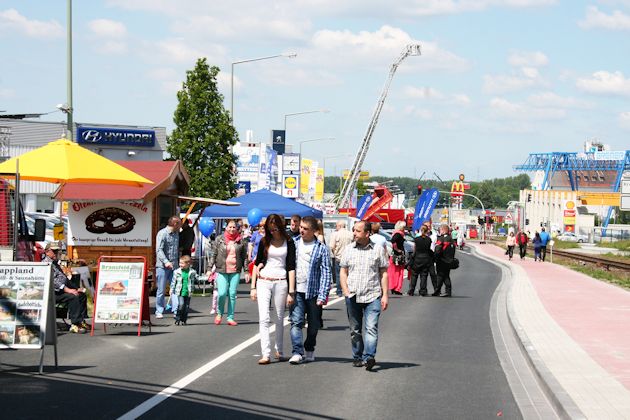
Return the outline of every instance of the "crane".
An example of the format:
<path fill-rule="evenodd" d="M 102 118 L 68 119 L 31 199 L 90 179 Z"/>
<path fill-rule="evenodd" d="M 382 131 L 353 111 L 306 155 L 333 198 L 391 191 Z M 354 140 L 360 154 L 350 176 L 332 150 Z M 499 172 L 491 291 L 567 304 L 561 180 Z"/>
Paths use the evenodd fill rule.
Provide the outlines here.
<path fill-rule="evenodd" d="M 392 64 L 388 77 L 385 83 L 384 88 L 378 101 L 365 135 L 347 179 L 343 186 L 342 190 L 340 194 L 337 208 L 349 208 L 353 191 L 355 190 L 361 171 L 363 163 L 368 152 L 371 139 L 375 129 L 382 109 L 389 90 L 390 84 L 397 69 L 404 59 L 410 56 L 417 56 L 421 54 L 420 45 L 418 44 L 407 45 L 396 62 Z"/>

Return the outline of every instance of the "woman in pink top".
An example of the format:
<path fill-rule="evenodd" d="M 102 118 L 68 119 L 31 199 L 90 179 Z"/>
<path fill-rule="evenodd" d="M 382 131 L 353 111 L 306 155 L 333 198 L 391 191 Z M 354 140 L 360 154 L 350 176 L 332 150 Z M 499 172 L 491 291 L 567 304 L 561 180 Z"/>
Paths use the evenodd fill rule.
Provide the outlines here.
<path fill-rule="evenodd" d="M 506 239 L 506 244 L 507 250 L 505 254 L 509 256 L 509 260 L 512 260 L 513 254 L 514 249 L 516 244 L 516 238 L 514 234 L 514 232 L 510 232 L 507 238 Z"/>
<path fill-rule="evenodd" d="M 225 308 L 225 301 L 229 294 L 227 313 L 227 321 L 228 325 L 233 326 L 237 325 L 234 316 L 237 289 L 240 281 L 240 274 L 247 257 L 247 248 L 239 233 L 236 220 L 229 220 L 225 229 L 225 233 L 216 239 L 208 261 L 209 267 L 215 267 L 217 273 L 216 284 L 219 296 L 218 303 L 217 314 L 215 318 L 215 324 L 221 324 Z"/>

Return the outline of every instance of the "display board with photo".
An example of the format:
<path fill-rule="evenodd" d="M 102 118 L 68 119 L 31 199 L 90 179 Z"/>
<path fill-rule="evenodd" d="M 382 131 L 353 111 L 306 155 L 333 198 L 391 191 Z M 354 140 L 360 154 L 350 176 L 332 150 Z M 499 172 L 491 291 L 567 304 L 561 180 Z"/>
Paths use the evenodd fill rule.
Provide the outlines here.
<path fill-rule="evenodd" d="M 98 323 L 138 323 L 140 318 L 144 275 L 144 263 L 128 262 L 100 262 L 99 266 L 96 304 L 94 321 Z"/>
<path fill-rule="evenodd" d="M 42 263 L 0 262 L 0 348 L 26 348 L 41 349 L 45 341 L 45 336 L 48 308 L 51 297 L 51 283 L 50 279 L 51 271 L 50 264 Z"/>

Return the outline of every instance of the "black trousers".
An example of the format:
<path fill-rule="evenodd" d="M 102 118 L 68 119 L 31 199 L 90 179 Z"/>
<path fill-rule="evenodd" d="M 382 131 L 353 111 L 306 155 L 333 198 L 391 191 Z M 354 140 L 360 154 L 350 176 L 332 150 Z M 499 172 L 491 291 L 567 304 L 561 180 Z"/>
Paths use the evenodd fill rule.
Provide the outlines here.
<path fill-rule="evenodd" d="M 190 296 L 178 296 L 178 307 L 175 319 L 176 321 L 187 322 L 188 315 L 189 311 L 190 301 L 191 300 Z"/>
<path fill-rule="evenodd" d="M 442 285 L 445 285 L 445 293 L 450 295 L 452 291 L 452 286 L 450 276 L 450 268 L 445 264 L 441 263 L 437 263 L 437 288 L 433 294 L 439 294 L 441 291 Z"/>
<path fill-rule="evenodd" d="M 547 248 L 546 250 L 546 246 L 541 246 L 541 249 L 542 261 L 545 261 L 546 254 Z"/>
<path fill-rule="evenodd" d="M 83 322 L 87 316 L 87 298 L 84 293 L 80 293 L 77 295 L 61 292 L 55 292 L 55 303 L 67 303 L 68 307 L 69 316 L 72 324 L 79 324 Z"/>
<path fill-rule="evenodd" d="M 507 252 L 507 256 L 508 255 L 510 259 L 512 259 L 514 250 L 514 246 L 512 245 L 513 246 L 508 246 Z"/>
<path fill-rule="evenodd" d="M 527 245 L 526 244 L 522 244 L 520 245 L 519 246 L 519 254 L 521 259 L 523 259 L 525 257 L 527 249 Z"/>
<path fill-rule="evenodd" d="M 434 263 L 421 267 L 417 272 L 412 270 L 412 275 L 410 280 L 410 284 L 408 292 L 412 296 L 415 292 L 418 277 L 420 277 L 420 281 L 419 292 L 420 295 L 428 295 L 427 286 L 427 280 L 430 274 L 434 292 L 437 287 L 437 282 Z"/>

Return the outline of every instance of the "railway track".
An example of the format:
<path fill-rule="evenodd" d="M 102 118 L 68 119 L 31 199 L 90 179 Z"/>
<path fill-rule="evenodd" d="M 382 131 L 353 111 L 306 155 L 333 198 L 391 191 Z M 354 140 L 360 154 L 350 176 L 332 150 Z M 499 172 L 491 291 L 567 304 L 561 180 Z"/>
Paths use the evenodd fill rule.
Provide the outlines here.
<path fill-rule="evenodd" d="M 602 258 L 596 256 L 573 252 L 553 249 L 553 255 L 578 261 L 581 261 L 593 264 L 608 271 L 612 268 L 623 271 L 630 272 L 630 263 Z M 493 240 L 487 241 L 504 248 L 504 241 Z M 532 245 L 528 246 L 528 251 L 533 251 Z M 549 248 L 547 254 L 548 258 L 550 254 Z"/>

